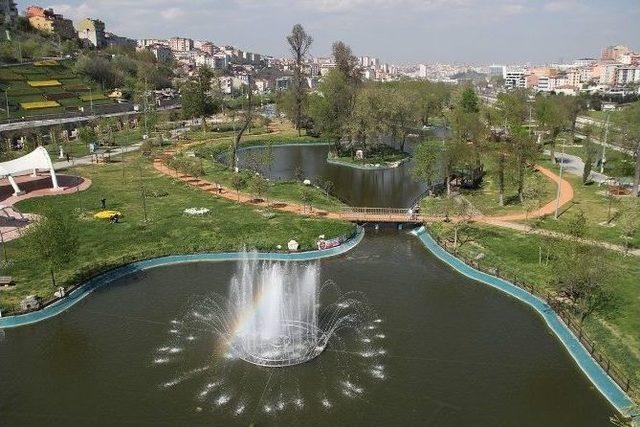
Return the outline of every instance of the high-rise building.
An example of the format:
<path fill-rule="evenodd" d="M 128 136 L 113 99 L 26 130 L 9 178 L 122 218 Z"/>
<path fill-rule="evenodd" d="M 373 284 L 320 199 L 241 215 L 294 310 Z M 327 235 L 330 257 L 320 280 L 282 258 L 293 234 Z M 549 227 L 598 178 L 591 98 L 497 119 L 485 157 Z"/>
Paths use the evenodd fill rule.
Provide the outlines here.
<path fill-rule="evenodd" d="M 615 46 L 609 46 L 605 48 L 602 52 L 601 59 L 604 60 L 619 61 L 621 56 L 626 55 L 632 53 L 631 49 L 625 46 L 621 45 L 617 45 Z"/>
<path fill-rule="evenodd" d="M 524 71 L 507 71 L 505 77 L 505 86 L 507 89 L 526 88 L 526 79 Z"/>
<path fill-rule="evenodd" d="M 188 38 L 174 37 L 169 39 L 169 46 L 173 52 L 186 52 L 190 51 L 194 49 L 194 41 Z"/>
<path fill-rule="evenodd" d="M 423 64 L 421 64 L 419 65 L 418 76 L 420 78 L 427 78 L 428 69 L 427 65 Z"/>
<path fill-rule="evenodd" d="M 97 19 L 86 18 L 78 23 L 78 37 L 83 40 L 87 40 L 93 47 L 102 48 L 106 46 L 105 29 L 105 23 Z"/>
<path fill-rule="evenodd" d="M 490 77 L 498 77 L 504 79 L 506 78 L 506 66 L 502 65 L 491 65 L 489 68 L 489 73 Z"/>

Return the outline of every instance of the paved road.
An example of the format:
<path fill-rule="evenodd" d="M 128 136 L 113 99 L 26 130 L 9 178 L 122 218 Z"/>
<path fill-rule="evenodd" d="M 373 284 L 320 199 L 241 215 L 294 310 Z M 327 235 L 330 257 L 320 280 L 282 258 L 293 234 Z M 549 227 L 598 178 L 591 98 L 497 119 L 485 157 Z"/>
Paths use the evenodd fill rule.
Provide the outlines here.
<path fill-rule="evenodd" d="M 129 103 L 127 106 L 122 108 L 127 108 L 127 111 L 120 111 L 101 114 L 88 115 L 68 117 L 62 117 L 46 119 L 40 119 L 34 120 L 0 124 L 0 132 L 5 131 L 17 130 L 21 129 L 38 127 L 51 126 L 72 123 L 77 123 L 95 120 L 99 118 L 103 118 L 129 116 L 141 114 L 139 111 L 132 111 Z M 180 104 L 158 107 L 158 111 L 170 110 L 173 109 L 180 108 Z"/>
<path fill-rule="evenodd" d="M 72 161 L 60 161 L 54 162 L 54 167 L 57 171 L 62 170 L 75 166 L 92 164 L 92 154 L 72 159 Z M 112 149 L 110 153 L 110 156 L 115 158 L 124 152 L 125 154 L 131 152 L 138 150 L 142 144 L 142 141 L 134 144 L 120 148 Z"/>
<path fill-rule="evenodd" d="M 583 175 L 585 164 L 583 160 L 578 156 L 572 155 L 565 153 L 561 153 L 556 152 L 556 158 L 563 163 L 563 167 L 565 172 L 581 177 Z M 604 174 L 602 174 L 596 171 L 592 170 L 590 174 L 590 179 L 595 182 L 598 183 L 606 182 L 610 177 Z M 550 151 L 545 150 L 544 155 L 550 155 Z"/>

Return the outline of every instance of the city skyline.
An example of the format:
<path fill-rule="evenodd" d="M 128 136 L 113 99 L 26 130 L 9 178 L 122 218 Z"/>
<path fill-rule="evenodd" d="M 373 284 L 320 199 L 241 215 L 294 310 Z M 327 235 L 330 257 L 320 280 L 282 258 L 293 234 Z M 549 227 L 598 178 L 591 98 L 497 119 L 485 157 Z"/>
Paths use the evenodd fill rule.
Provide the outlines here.
<path fill-rule="evenodd" d="M 236 45 L 247 50 L 278 56 L 289 55 L 284 38 L 294 24 L 300 22 L 315 39 L 311 54 L 318 56 L 328 55 L 332 41 L 342 40 L 351 46 L 356 54 L 376 56 L 393 63 L 431 63 L 435 62 L 488 64 L 493 63 L 546 63 L 586 56 L 597 56 L 603 46 L 620 43 L 633 46 L 640 37 L 640 28 L 635 24 L 640 16 L 640 4 L 632 0 L 618 0 L 614 9 L 607 1 L 544 0 L 534 5 L 524 0 L 458 0 L 448 1 L 386 0 L 310 1 L 204 0 L 182 1 L 117 0 L 106 2 L 90 2 L 70 0 L 63 3 L 40 3 L 76 20 L 90 16 L 104 20 L 109 31 L 136 38 L 183 36 Z M 21 2 L 17 5 L 22 11 L 31 3 Z"/>

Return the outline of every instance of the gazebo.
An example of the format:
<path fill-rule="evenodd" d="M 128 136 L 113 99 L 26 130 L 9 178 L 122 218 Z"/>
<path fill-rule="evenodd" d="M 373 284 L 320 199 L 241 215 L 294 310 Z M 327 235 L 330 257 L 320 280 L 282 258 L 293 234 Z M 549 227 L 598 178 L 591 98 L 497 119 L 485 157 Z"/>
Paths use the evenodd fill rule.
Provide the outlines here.
<path fill-rule="evenodd" d="M 49 170 L 52 182 L 52 191 L 56 191 L 60 188 L 57 181 L 53 164 L 47 150 L 43 147 L 37 147 L 34 151 L 22 157 L 5 162 L 0 162 L 0 178 L 7 177 L 14 191 L 14 195 L 20 195 L 25 193 L 19 187 L 13 176 L 23 175 L 30 172 L 35 176 L 38 170 Z"/>

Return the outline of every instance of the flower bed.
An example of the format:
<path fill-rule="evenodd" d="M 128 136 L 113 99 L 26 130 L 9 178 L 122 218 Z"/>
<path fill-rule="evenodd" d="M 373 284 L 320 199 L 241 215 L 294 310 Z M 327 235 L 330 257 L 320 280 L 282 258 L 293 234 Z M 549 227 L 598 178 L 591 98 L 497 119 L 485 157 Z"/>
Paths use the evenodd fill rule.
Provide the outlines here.
<path fill-rule="evenodd" d="M 55 101 L 37 101 L 33 102 L 25 102 L 20 104 L 21 108 L 25 110 L 41 109 L 46 108 L 60 107 L 59 103 Z"/>
<path fill-rule="evenodd" d="M 62 84 L 57 80 L 29 80 L 27 83 L 32 87 L 44 87 L 61 86 Z"/>

